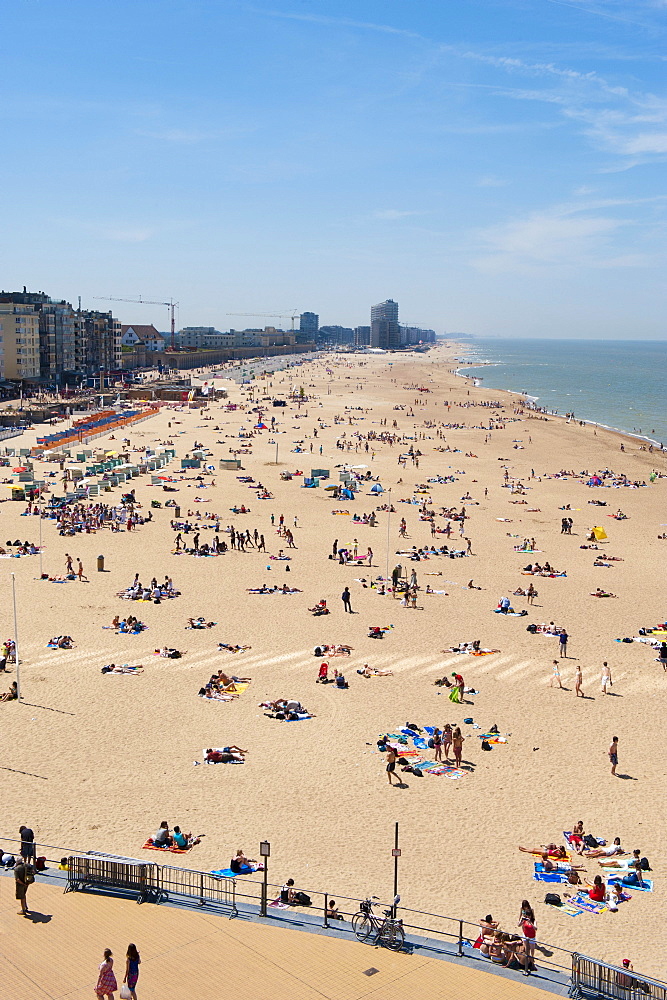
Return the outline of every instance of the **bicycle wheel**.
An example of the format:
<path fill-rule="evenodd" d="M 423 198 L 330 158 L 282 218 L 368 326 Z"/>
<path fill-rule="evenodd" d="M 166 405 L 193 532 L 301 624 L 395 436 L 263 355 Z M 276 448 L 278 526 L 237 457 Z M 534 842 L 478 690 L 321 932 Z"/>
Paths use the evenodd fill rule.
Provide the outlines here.
<path fill-rule="evenodd" d="M 352 923 L 353 930 L 358 940 L 364 942 L 370 939 L 375 933 L 373 922 L 368 914 L 359 912 L 353 916 Z"/>
<path fill-rule="evenodd" d="M 403 949 L 405 939 L 403 927 L 396 923 L 390 923 L 383 929 L 381 942 L 390 950 L 399 951 Z"/>

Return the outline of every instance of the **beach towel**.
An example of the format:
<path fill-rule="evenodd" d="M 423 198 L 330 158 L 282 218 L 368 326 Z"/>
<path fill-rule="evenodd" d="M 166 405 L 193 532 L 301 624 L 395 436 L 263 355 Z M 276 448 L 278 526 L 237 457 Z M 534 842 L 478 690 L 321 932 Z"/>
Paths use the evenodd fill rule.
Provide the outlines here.
<path fill-rule="evenodd" d="M 214 870 L 210 872 L 211 876 L 219 878 L 234 878 L 241 874 L 241 876 L 254 873 L 256 871 L 263 871 L 265 867 L 261 864 L 255 869 L 248 866 L 243 866 L 240 872 L 236 873 L 229 868 Z"/>
<path fill-rule="evenodd" d="M 633 892 L 638 891 L 653 892 L 653 879 L 643 879 L 643 885 L 624 885 L 623 888 Z M 616 877 L 607 877 L 607 884 L 610 885 L 621 883 L 622 885 L 622 876 Z"/>
<path fill-rule="evenodd" d="M 573 917 L 583 914 L 583 910 L 577 907 L 566 901 L 562 903 L 560 907 L 551 907 L 553 909 L 570 916 Z"/>
<path fill-rule="evenodd" d="M 546 873 L 542 871 L 535 871 L 533 877 L 534 880 L 542 882 L 555 883 L 567 883 L 568 881 L 567 876 L 563 873 L 558 872 L 550 873 Z"/>
<path fill-rule="evenodd" d="M 147 849 L 178 854 L 183 854 L 188 853 L 191 847 L 182 849 L 174 846 L 170 847 L 160 847 L 150 842 L 150 839 L 144 844 L 142 849 Z"/>
<path fill-rule="evenodd" d="M 436 776 L 445 776 L 451 779 L 455 780 L 466 775 L 467 772 L 452 765 L 436 763 L 438 765 L 429 768 L 427 773 Z"/>
<path fill-rule="evenodd" d="M 607 907 L 606 903 L 593 901 L 587 895 L 583 896 L 580 894 L 572 898 L 571 902 L 573 906 L 591 913 L 600 914 L 606 911 Z"/>
<path fill-rule="evenodd" d="M 278 908 L 290 908 L 291 904 L 287 904 L 282 902 L 279 897 L 268 904 L 269 907 Z"/>

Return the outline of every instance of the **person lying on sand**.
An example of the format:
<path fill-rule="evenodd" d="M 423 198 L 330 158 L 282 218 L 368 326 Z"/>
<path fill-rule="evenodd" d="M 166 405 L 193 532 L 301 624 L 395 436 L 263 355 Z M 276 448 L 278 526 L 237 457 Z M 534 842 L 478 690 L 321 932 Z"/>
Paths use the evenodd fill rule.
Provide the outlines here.
<path fill-rule="evenodd" d="M 531 848 L 526 848 L 522 846 L 518 846 L 518 848 L 521 852 L 533 854 L 542 856 L 546 852 L 548 856 L 553 859 L 564 859 L 568 861 L 569 857 L 565 847 L 552 844 Z"/>
<path fill-rule="evenodd" d="M 185 628 L 188 629 L 204 629 L 213 627 L 217 623 L 212 621 L 207 622 L 202 616 L 194 620 L 191 616 L 187 621 Z"/>
<path fill-rule="evenodd" d="M 393 676 L 393 671 L 389 669 L 382 670 L 377 668 L 371 668 L 369 664 L 365 664 L 363 670 L 357 670 L 357 673 L 367 678 L 374 676 Z"/>
<path fill-rule="evenodd" d="M 601 588 L 597 588 L 595 592 L 592 592 L 590 596 L 594 596 L 600 598 L 617 598 L 617 595 L 611 594 L 613 593 L 603 591 Z"/>
<path fill-rule="evenodd" d="M 239 752 L 235 749 L 226 747 L 221 749 L 207 748 L 205 756 L 205 763 L 217 763 L 244 762 L 244 754 L 246 751 Z"/>
<path fill-rule="evenodd" d="M 585 850 L 582 852 L 584 856 L 592 858 L 605 857 L 611 857 L 617 855 L 621 855 L 625 853 L 621 846 L 620 838 L 616 837 L 614 840 L 613 844 L 608 846 Z"/>

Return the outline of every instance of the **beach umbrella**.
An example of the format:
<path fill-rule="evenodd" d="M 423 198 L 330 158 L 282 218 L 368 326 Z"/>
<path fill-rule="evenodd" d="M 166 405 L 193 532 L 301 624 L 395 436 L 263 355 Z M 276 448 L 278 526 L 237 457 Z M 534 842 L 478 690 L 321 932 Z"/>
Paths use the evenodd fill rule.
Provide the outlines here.
<path fill-rule="evenodd" d="M 13 473 L 22 473 L 27 471 L 27 467 L 17 467 L 12 469 Z"/>
<path fill-rule="evenodd" d="M 600 526 L 593 526 L 592 530 L 595 536 L 596 540 L 603 540 L 608 537 L 604 529 Z"/>
<path fill-rule="evenodd" d="M 334 485 L 330 485 L 330 486 L 325 487 L 325 491 L 335 491 L 339 488 L 338 487 Z"/>

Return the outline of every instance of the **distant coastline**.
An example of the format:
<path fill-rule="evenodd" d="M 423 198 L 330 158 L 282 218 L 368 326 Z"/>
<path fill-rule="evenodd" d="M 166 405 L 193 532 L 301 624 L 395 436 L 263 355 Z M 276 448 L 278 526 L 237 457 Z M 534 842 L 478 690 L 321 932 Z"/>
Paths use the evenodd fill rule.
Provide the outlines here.
<path fill-rule="evenodd" d="M 476 344 L 455 342 L 456 374 L 486 388 L 521 396 L 530 403 L 544 409 L 546 415 L 567 419 L 566 413 L 573 412 L 575 420 L 661 448 L 667 441 L 667 425 L 660 381 L 660 372 L 667 357 L 667 344 L 652 342 L 574 343 L 562 341 L 507 341 L 495 340 L 491 343 L 480 341 Z M 509 387 L 520 378 L 524 387 L 519 389 Z M 498 369 L 491 383 L 487 371 Z M 633 418 L 641 420 L 641 427 L 630 425 Z M 474 352 L 480 355 L 479 360 L 465 357 Z M 477 373 L 486 368 L 484 375 Z"/>

